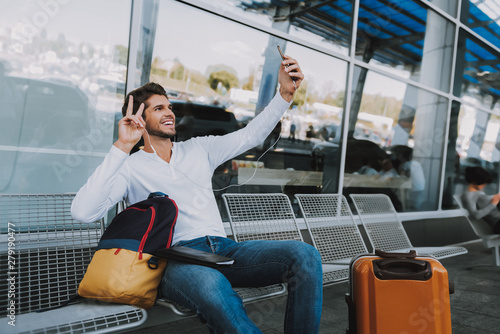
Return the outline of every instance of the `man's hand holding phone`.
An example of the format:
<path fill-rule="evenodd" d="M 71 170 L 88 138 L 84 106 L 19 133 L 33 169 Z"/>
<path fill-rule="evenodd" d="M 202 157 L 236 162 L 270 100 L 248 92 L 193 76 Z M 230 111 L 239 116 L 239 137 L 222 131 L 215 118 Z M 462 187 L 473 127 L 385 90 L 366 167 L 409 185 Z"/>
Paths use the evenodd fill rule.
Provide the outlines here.
<path fill-rule="evenodd" d="M 142 136 L 145 132 L 145 122 L 142 116 L 144 109 L 144 104 L 142 103 L 139 107 L 137 112 L 134 116 L 133 111 L 133 97 L 131 94 L 129 98 L 126 114 L 118 123 L 118 140 L 113 144 L 118 148 L 126 153 L 130 153 L 135 144 L 140 140 Z"/>
<path fill-rule="evenodd" d="M 289 102 L 293 99 L 293 95 L 295 91 L 299 88 L 304 76 L 297 61 L 289 56 L 283 54 L 279 46 L 278 45 L 278 50 L 282 58 L 282 61 L 279 72 L 280 94 L 285 100 Z"/>

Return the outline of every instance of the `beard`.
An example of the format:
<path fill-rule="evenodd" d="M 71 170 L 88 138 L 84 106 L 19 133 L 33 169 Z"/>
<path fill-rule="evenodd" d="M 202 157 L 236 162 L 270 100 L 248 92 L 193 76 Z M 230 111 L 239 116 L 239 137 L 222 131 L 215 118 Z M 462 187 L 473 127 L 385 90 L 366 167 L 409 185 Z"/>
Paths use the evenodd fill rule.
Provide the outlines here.
<path fill-rule="evenodd" d="M 154 136 L 166 139 L 172 139 L 176 134 L 176 133 L 175 129 L 171 129 L 173 130 L 169 133 L 161 131 L 160 129 L 152 128 L 146 124 L 145 128 L 147 132 L 150 136 Z"/>

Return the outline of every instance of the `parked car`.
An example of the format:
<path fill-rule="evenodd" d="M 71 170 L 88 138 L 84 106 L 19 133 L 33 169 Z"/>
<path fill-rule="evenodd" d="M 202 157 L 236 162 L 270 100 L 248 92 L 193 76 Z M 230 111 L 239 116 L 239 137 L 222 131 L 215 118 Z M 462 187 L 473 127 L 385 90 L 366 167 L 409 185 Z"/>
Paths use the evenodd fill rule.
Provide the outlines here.
<path fill-rule="evenodd" d="M 180 100 L 171 100 L 173 111 L 176 116 L 177 141 L 182 141 L 193 137 L 209 135 L 223 135 L 237 130 L 240 128 L 236 119 L 233 113 L 226 110 L 222 107 L 213 105 L 208 105 Z"/>

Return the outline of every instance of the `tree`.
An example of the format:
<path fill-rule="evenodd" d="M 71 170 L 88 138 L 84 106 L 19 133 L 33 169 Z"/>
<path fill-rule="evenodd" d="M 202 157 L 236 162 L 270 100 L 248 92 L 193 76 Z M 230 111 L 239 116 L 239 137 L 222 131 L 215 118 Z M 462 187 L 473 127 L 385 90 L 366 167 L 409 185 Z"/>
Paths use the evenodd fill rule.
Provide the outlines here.
<path fill-rule="evenodd" d="M 253 73 L 245 80 L 246 82 L 246 83 L 242 85 L 242 89 L 247 90 L 253 91 L 254 85 L 253 86 L 254 80 L 254 75 Z"/>
<path fill-rule="evenodd" d="M 298 89 L 295 94 L 294 101 L 293 99 L 292 106 L 294 106 L 301 107 L 306 101 L 306 95 L 308 87 L 308 84 L 306 80 L 304 80 Z"/>
<path fill-rule="evenodd" d="M 216 90 L 219 84 L 220 82 L 224 88 L 228 91 L 232 88 L 234 87 L 238 87 L 239 85 L 239 81 L 237 77 L 233 74 L 225 70 L 221 70 L 221 71 L 212 72 L 209 77 L 208 79 L 208 83 L 211 89 Z"/>
<path fill-rule="evenodd" d="M 177 62 L 172 68 L 170 74 L 170 78 L 177 80 L 183 80 L 185 68 L 183 64 L 179 62 Z"/>

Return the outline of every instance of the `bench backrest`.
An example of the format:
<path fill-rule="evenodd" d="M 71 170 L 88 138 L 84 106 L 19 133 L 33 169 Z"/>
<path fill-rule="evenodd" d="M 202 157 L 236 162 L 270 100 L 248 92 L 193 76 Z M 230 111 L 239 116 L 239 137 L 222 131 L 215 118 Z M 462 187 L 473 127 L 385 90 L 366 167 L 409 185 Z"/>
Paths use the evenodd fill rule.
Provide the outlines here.
<path fill-rule="evenodd" d="M 321 254 L 323 262 L 333 261 L 341 259 L 351 258 L 356 255 L 368 253 L 362 237 L 354 219 L 346 199 L 343 195 L 331 194 L 295 194 L 297 199 L 308 230 L 311 236 L 313 244 Z"/>
<path fill-rule="evenodd" d="M 384 194 L 351 194 L 350 197 L 352 198 L 358 214 L 362 222 L 369 239 L 372 245 L 373 249 L 380 249 L 384 251 L 390 251 L 409 248 L 413 247 L 410 241 L 395 209 L 389 197 Z"/>
<path fill-rule="evenodd" d="M 455 194 L 454 198 L 464 215 L 467 219 L 474 232 L 475 232 L 477 236 L 481 237 L 485 237 L 493 234 L 493 231 L 489 224 L 484 221 L 485 220 L 479 219 L 474 219 L 464 207 L 460 196 L 456 195 Z"/>
<path fill-rule="evenodd" d="M 54 307 L 76 295 L 79 283 L 84 275 L 103 230 L 103 225 L 101 221 L 88 224 L 81 223 L 72 219 L 70 209 L 74 194 L 50 194 L 48 195 L 0 195 L 0 223 L 1 233 L 0 252 L 2 260 L 0 272 L 0 281 L 5 282 L 9 279 L 9 284 L 0 284 L 0 300 L 14 300 L 17 314 L 32 312 L 39 309 Z M 5 316 L 7 311 L 5 307 L 0 309 L 0 316 Z"/>
<path fill-rule="evenodd" d="M 228 214 L 233 235 L 236 241 L 240 242 L 247 240 L 296 240 L 303 241 L 301 233 L 295 219 L 295 215 L 288 197 L 284 194 L 280 193 L 274 194 L 223 194 L 224 201 Z"/>

